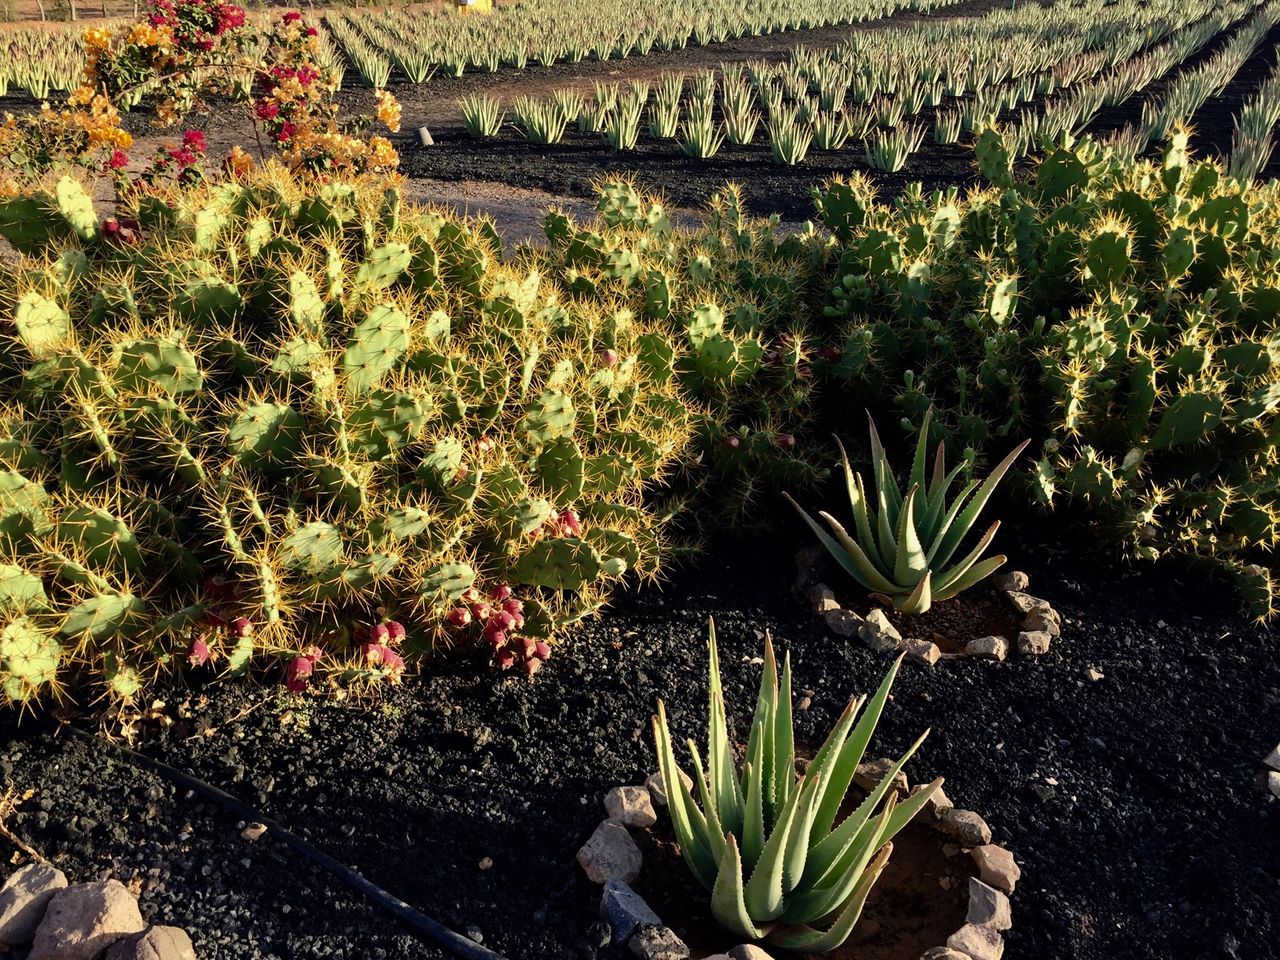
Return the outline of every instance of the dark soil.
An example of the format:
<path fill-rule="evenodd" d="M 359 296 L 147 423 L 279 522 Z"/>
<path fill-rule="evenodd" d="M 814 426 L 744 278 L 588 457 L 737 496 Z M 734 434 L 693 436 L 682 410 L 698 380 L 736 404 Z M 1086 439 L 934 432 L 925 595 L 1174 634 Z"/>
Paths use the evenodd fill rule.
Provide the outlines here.
<path fill-rule="evenodd" d="M 639 783 L 654 768 L 647 723 L 657 696 L 666 699 L 677 735 L 703 735 L 705 690 L 705 619 L 717 617 L 728 700 L 741 737 L 758 680 L 757 657 L 766 628 L 792 653 L 796 688 L 813 690 L 811 710 L 796 715 L 800 742 L 820 742 L 850 693 L 872 691 L 888 665 L 883 657 L 827 634 L 789 590 L 794 540 L 775 538 L 716 544 L 699 567 L 680 571 L 665 588 L 622 597 L 607 615 L 570 635 L 535 680 L 482 674 L 465 659 L 447 660 L 373 704 L 286 697 L 233 682 L 207 690 L 161 692 L 174 725 L 154 731 L 143 750 L 228 789 L 411 904 L 513 958 L 590 958 L 597 892 L 574 863 L 574 853 L 603 815 L 601 796 L 618 783 Z M 1276 956 L 1280 933 L 1275 907 L 1280 881 L 1280 809 L 1256 785 L 1260 759 L 1280 738 L 1280 669 L 1270 632 L 1242 618 L 1222 588 L 1166 567 L 1127 570 L 1066 527 L 1028 521 L 1002 529 L 1000 547 L 1065 617 L 1064 636 L 1045 657 L 904 667 L 872 751 L 895 755 L 927 726 L 934 732 L 907 769 L 914 783 L 944 774 L 952 801 L 980 811 L 1023 866 L 1007 957 L 1045 960 L 1264 958 Z M 271 841 L 243 841 L 236 820 L 76 739 L 55 738 L 10 720 L 0 744 L 0 772 L 19 791 L 32 790 L 6 824 L 79 880 L 108 874 L 141 882 L 144 913 L 190 927 L 201 957 L 438 957 L 385 916 Z"/>

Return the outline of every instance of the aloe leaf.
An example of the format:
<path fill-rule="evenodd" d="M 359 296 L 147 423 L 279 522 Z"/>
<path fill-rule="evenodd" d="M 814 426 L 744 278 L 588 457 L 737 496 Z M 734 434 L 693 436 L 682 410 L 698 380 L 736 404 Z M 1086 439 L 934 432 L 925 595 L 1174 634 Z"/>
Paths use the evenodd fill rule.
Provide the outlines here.
<path fill-rule="evenodd" d="M 899 589 L 892 580 L 888 579 L 874 560 L 857 542 L 853 540 L 843 526 L 829 514 L 824 511 L 819 514 L 829 525 L 833 534 L 853 564 L 863 576 L 857 578 L 860 582 L 865 578 L 866 582 L 872 584 L 868 589 L 889 592 L 895 592 Z"/>
<path fill-rule="evenodd" d="M 715 789 L 715 801 L 720 821 L 726 831 L 738 833 L 742 826 L 742 791 L 735 772 L 732 748 L 728 740 L 726 716 L 714 620 L 709 620 L 710 690 L 710 707 L 708 753 L 709 774 Z"/>
<path fill-rule="evenodd" d="M 760 939 L 764 934 L 764 930 L 755 926 L 745 904 L 742 865 L 736 839 L 731 833 L 726 839 L 725 848 L 712 891 L 711 902 L 712 912 L 717 921 L 735 934 L 751 939 Z"/>
<path fill-rule="evenodd" d="M 820 954 L 838 949 L 848 938 L 859 920 L 869 894 L 888 863 L 893 848 L 890 842 L 884 845 L 874 859 L 863 871 L 848 902 L 827 931 L 821 932 L 809 928 L 798 933 L 778 935 L 771 940 L 784 948 L 809 954 Z"/>
<path fill-rule="evenodd" d="M 1000 526 L 998 519 L 986 530 L 973 549 L 961 560 L 947 569 L 939 575 L 937 584 L 939 593 L 949 588 L 967 572 L 973 565 L 979 561 L 991 543 Z"/>
<path fill-rule="evenodd" d="M 932 572 L 926 571 L 924 575 L 905 599 L 900 598 L 895 599 L 894 608 L 900 612 L 907 614 L 917 614 L 925 612 L 930 608 L 932 600 Z"/>
<path fill-rule="evenodd" d="M 899 584 L 906 586 L 917 583 L 929 568 L 927 557 L 917 535 L 914 511 L 918 487 L 914 485 L 907 495 L 900 518 L 896 539 L 898 547 L 893 579 Z"/>
<path fill-rule="evenodd" d="M 688 739 L 687 744 L 694 762 L 697 775 L 695 781 L 699 788 L 702 804 L 702 808 L 707 827 L 705 836 L 711 857 L 718 863 L 723 853 L 725 831 L 719 819 L 717 808 L 713 801 L 708 773 L 703 767 L 701 755 L 694 740 Z"/>
<path fill-rule="evenodd" d="M 792 689 L 790 651 L 785 655 L 775 712 L 773 737 L 775 758 L 774 779 L 774 794 L 778 803 L 784 802 L 788 795 L 795 787 L 796 777 L 792 701 Z"/>
<path fill-rule="evenodd" d="M 818 803 L 822 795 L 822 778 L 820 773 L 812 773 L 805 778 L 799 789 L 801 793 L 797 815 L 789 832 L 785 846 L 783 874 L 783 894 L 788 894 L 797 888 L 803 876 L 809 849 L 809 838 Z"/>
<path fill-rule="evenodd" d="M 838 875 L 835 868 L 841 855 L 848 849 L 852 839 L 865 829 L 877 807 L 892 787 L 893 779 L 929 735 L 927 729 L 894 764 L 887 773 L 852 814 L 811 850 L 805 880 L 807 886 L 820 887 L 828 884 L 832 878 Z"/>
<path fill-rule="evenodd" d="M 748 868 L 753 868 L 758 860 L 765 844 L 763 802 L 763 788 L 760 775 L 759 743 L 755 751 L 749 753 L 744 775 L 745 791 L 745 806 L 741 853 Z"/>
<path fill-rule="evenodd" d="M 840 911 L 854 891 L 861 876 L 872 856 L 889 838 L 887 831 L 892 822 L 897 803 L 896 794 L 890 794 L 878 816 L 869 818 L 863 829 L 851 837 L 826 879 L 819 885 L 792 899 L 787 911 L 788 917 L 807 923 Z"/>
<path fill-rule="evenodd" d="M 876 692 L 867 705 L 851 735 L 844 743 L 833 766 L 811 833 L 811 843 L 823 838 L 830 832 L 843 800 L 881 715 L 902 662 L 904 655 L 899 655 L 887 673 Z"/>
<path fill-rule="evenodd" d="M 868 411 L 869 430 L 874 473 L 878 489 L 884 496 L 885 501 L 891 505 L 895 516 L 902 506 L 902 495 L 893 474 L 873 419 Z"/>
<path fill-rule="evenodd" d="M 1007 557 L 1003 555 L 998 555 L 982 561 L 974 565 L 964 574 L 950 584 L 944 592 L 935 595 L 935 600 L 940 601 L 950 599 L 991 575 L 1007 561 Z"/>
<path fill-rule="evenodd" d="M 693 805 L 692 798 L 679 775 L 666 716 L 665 707 L 660 699 L 658 703 L 658 715 L 652 720 L 660 767 L 668 800 L 668 810 L 681 852 L 694 875 L 709 890 L 715 881 L 715 863 L 710 854 L 710 848 L 705 835 L 705 820 Z"/>
<path fill-rule="evenodd" d="M 885 490 L 882 486 L 878 492 L 878 541 L 881 560 L 886 570 L 894 570 L 898 548 L 894 533 L 894 519 L 900 514 L 896 511 L 891 514 L 887 503 Z"/>
<path fill-rule="evenodd" d="M 909 481 L 910 485 L 920 490 L 925 489 L 925 476 L 927 456 L 928 440 L 933 411 L 931 406 L 925 413 L 919 432 Z"/>
<path fill-rule="evenodd" d="M 792 791 L 773 827 L 769 837 L 745 887 L 745 901 L 748 912 L 756 920 L 772 920 L 781 915 L 784 905 L 782 883 L 788 837 L 797 812 L 801 791 Z"/>
<path fill-rule="evenodd" d="M 848 552 L 819 525 L 807 512 L 802 509 L 787 492 L 782 495 L 795 507 L 807 524 L 834 559 L 861 585 L 869 591 L 877 590 L 867 579 L 856 563 L 853 556 Z M 867 560 L 864 553 L 862 560 Z"/>
<path fill-rule="evenodd" d="M 1007 456 L 1000 463 L 986 479 L 952 527 L 940 541 L 941 546 L 930 558 L 931 566 L 937 569 L 945 568 L 967 531 L 972 527 L 1000 481 L 1013 463 L 1031 441 L 1027 440 L 1021 443 Z"/>

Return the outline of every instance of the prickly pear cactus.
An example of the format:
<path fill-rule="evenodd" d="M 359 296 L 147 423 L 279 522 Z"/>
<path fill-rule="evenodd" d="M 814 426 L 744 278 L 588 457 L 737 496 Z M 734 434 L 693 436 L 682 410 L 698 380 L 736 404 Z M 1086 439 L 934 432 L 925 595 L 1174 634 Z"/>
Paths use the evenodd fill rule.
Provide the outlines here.
<path fill-rule="evenodd" d="M 139 694 L 163 664 L 191 663 L 241 673 L 289 660 L 291 675 L 331 670 L 338 676 L 367 675 L 374 655 L 383 674 L 400 654 L 357 643 L 346 624 L 394 614 L 411 627 L 403 651 L 422 651 L 450 634 L 445 618 L 460 598 L 496 582 L 520 589 L 542 634 L 598 605 L 626 572 L 653 575 L 662 557 L 661 523 L 644 495 L 694 437 L 694 415 L 675 378 L 644 361 L 661 341 L 674 357 L 676 338 L 643 311 L 621 313 L 613 296 L 575 295 L 524 261 L 503 264 L 493 230 L 389 201 L 382 185 L 356 183 L 307 188 L 270 168 L 253 181 L 194 188 L 166 201 L 146 197 L 116 214 L 137 224 L 132 232 L 105 231 L 79 183 L 3 201 L 0 229 L 27 257 L 0 265 L 0 311 L 14 336 L 0 364 L 0 681 L 12 701 L 60 692 L 63 673 L 95 676 L 99 691 L 123 699 Z M 665 220 L 616 196 L 608 205 L 609 220 L 660 231 Z M 617 245 L 591 264 L 605 284 L 630 282 L 632 262 Z"/>

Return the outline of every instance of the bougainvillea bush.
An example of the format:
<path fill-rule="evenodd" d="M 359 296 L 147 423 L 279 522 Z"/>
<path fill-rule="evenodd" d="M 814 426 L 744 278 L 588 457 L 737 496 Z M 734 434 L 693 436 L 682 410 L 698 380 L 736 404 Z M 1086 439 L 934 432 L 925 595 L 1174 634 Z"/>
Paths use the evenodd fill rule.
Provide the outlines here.
<path fill-rule="evenodd" d="M 572 296 L 520 263 L 503 264 L 493 230 L 401 204 L 399 191 L 380 177 L 319 183 L 276 165 L 230 182 L 171 188 L 168 199 L 140 193 L 103 223 L 80 184 L 72 178 L 0 203 L 0 231 L 28 257 L 0 269 L 0 309 L 14 337 L 0 364 L 0 647 L 6 694 L 20 700 L 78 676 L 127 696 L 162 666 L 189 664 L 238 671 L 275 666 L 295 688 L 321 677 L 398 676 L 407 660 L 439 643 L 475 644 L 501 665 L 537 669 L 554 628 L 595 609 L 626 575 L 653 576 L 663 555 L 663 521 L 643 496 L 690 444 L 693 414 L 676 387 L 672 342 L 656 324 L 599 296 Z"/>

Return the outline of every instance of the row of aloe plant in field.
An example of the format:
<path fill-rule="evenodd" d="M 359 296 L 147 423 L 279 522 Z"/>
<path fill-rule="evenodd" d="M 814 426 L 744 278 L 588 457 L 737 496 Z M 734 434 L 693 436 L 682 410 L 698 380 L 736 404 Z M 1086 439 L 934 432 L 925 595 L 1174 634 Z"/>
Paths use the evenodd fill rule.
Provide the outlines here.
<path fill-rule="evenodd" d="M 45 100 L 55 91 L 70 91 L 79 85 L 86 57 L 83 27 L 42 27 L 9 27 L 0 32 L 0 98 L 9 95 L 11 87 L 24 89 L 38 100 Z"/>
<path fill-rule="evenodd" d="M 932 11 L 950 4 L 936 0 L 792 0 L 767 4 L 744 0 L 717 0 L 692 6 L 668 0 L 640 0 L 625 7 L 585 6 L 565 0 L 535 0 L 497 7 L 490 16 L 461 18 L 448 13 L 385 11 L 375 18 L 363 12 L 331 13 L 325 20 L 366 82 L 377 88 L 396 68 L 411 82 L 424 82 L 437 72 L 460 77 L 468 70 L 496 71 L 504 65 L 523 70 L 530 62 L 545 66 L 561 62 L 577 63 L 587 59 L 607 60 L 721 42 L 737 38 L 872 20 L 904 10 Z"/>
<path fill-rule="evenodd" d="M 764 138 L 776 163 L 797 164 L 812 150 L 833 151 L 860 142 L 867 168 L 888 172 L 900 171 L 923 143 L 929 129 L 923 115 L 931 110 L 934 140 L 947 145 L 977 133 L 999 115 L 1019 116 L 1010 126 L 1019 157 L 1039 142 L 1084 129 L 1102 107 L 1120 104 L 1186 60 L 1258 6 L 1257 0 L 1240 0 L 1225 6 L 1206 3 L 1115 4 L 1095 18 L 1081 18 L 1079 9 L 1031 6 L 902 30 L 862 31 L 830 50 L 792 49 L 786 62 L 722 63 L 719 73 L 665 74 L 655 83 L 595 84 L 594 96 L 567 86 L 547 98 L 521 97 L 509 105 L 512 123 L 522 135 L 540 146 L 559 142 L 573 125 L 619 150 L 633 150 L 643 136 L 674 141 L 687 156 L 713 157 L 725 143 L 742 147 Z M 473 137 L 497 137 L 507 116 L 496 97 L 475 93 L 460 102 L 464 124 Z M 1267 7 L 1212 62 L 1215 76 L 1231 74 L 1275 18 Z"/>

